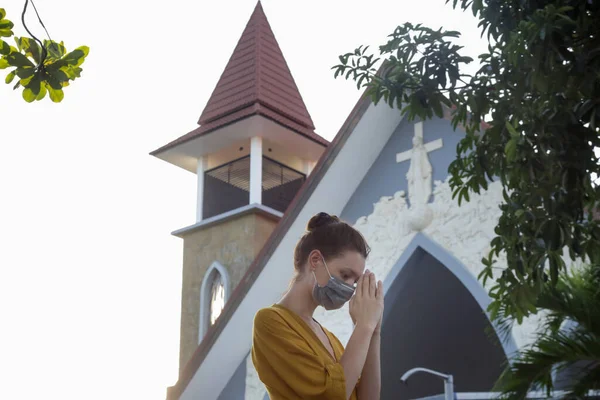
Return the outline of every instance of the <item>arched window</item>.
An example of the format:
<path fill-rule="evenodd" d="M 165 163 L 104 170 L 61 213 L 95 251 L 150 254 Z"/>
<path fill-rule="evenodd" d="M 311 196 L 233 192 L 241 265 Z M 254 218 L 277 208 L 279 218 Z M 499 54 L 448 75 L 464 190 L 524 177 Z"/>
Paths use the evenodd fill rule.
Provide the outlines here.
<path fill-rule="evenodd" d="M 212 280 L 210 296 L 210 314 L 209 321 L 210 325 L 213 325 L 220 314 L 224 306 L 225 302 L 225 292 L 224 283 L 221 274 L 214 270 Z"/>
<path fill-rule="evenodd" d="M 219 262 L 215 261 L 209 268 L 205 275 L 201 286 L 200 297 L 200 313 L 199 336 L 199 342 L 202 340 L 209 327 L 213 325 L 221 313 L 229 296 L 229 279 L 227 271 Z"/>

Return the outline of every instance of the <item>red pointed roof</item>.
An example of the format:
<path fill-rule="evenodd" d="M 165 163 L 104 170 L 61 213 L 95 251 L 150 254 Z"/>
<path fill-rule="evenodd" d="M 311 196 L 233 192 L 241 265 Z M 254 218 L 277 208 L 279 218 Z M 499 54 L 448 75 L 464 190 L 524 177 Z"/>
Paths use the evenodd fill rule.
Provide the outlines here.
<path fill-rule="evenodd" d="M 275 110 L 305 127 L 314 130 L 314 125 L 272 31 L 260 2 L 258 2 L 252 15 L 218 83 L 199 120 L 199 124 L 205 124 L 226 115 L 252 103 L 259 103 Z"/>
<path fill-rule="evenodd" d="M 198 122 L 200 127 L 153 152 L 154 154 L 239 120 L 255 115 L 262 115 L 316 142 L 327 146 L 329 142 L 314 132 L 314 125 L 293 78 L 259 0 L 247 25 Z"/>

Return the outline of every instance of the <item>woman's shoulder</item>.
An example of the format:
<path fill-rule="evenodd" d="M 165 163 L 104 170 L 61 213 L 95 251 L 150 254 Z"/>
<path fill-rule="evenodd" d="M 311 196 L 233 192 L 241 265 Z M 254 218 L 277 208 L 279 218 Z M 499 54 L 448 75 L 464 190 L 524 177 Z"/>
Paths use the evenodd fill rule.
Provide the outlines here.
<path fill-rule="evenodd" d="M 255 313 L 254 320 L 257 321 L 261 321 L 270 319 L 276 317 L 277 313 L 277 311 L 273 304 L 270 306 L 261 308 Z"/>
<path fill-rule="evenodd" d="M 287 318 L 286 314 L 283 311 L 277 304 L 273 304 L 273 305 L 259 309 L 256 313 L 254 317 L 254 328 L 267 325 L 279 324 L 285 321 Z"/>

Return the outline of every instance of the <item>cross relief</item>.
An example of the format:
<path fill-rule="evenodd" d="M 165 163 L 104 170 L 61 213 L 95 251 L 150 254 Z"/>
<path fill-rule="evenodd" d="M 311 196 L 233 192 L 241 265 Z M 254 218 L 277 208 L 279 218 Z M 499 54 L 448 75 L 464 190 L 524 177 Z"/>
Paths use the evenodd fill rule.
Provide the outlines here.
<path fill-rule="evenodd" d="M 443 148 L 443 142 L 441 138 L 424 144 L 423 131 L 423 122 L 419 122 L 414 125 L 414 136 L 412 141 L 413 145 L 412 149 L 396 154 L 396 162 L 398 163 L 410 160 L 410 165 L 406 177 L 408 184 L 408 197 L 410 205 L 410 209 L 414 211 L 413 217 L 411 224 L 415 230 L 422 230 L 431 222 L 432 214 L 428 206 L 433 191 L 432 180 L 432 166 L 429 160 L 428 153 Z"/>

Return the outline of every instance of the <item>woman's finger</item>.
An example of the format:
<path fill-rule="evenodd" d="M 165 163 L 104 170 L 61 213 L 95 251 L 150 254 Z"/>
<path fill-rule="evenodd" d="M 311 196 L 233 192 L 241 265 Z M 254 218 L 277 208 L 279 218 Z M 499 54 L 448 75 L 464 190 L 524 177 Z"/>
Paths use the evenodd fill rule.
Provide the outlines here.
<path fill-rule="evenodd" d="M 368 270 L 366 270 L 362 277 L 363 279 L 361 286 L 362 286 L 362 295 L 364 296 L 368 296 L 369 292 L 369 278 L 370 274 Z"/>
<path fill-rule="evenodd" d="M 377 282 L 377 285 L 376 298 L 379 299 L 383 298 L 384 294 L 383 288 L 383 284 L 381 280 Z"/>
<path fill-rule="evenodd" d="M 364 274 L 360 276 L 357 282 L 356 290 L 355 295 L 356 296 L 361 296 L 362 294 L 362 283 L 364 279 Z"/>
<path fill-rule="evenodd" d="M 376 293 L 377 287 L 376 279 L 374 273 L 370 273 L 369 280 L 369 293 L 370 297 L 376 297 Z"/>

